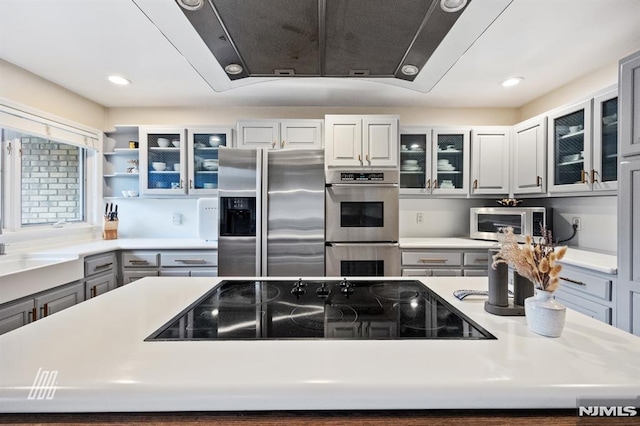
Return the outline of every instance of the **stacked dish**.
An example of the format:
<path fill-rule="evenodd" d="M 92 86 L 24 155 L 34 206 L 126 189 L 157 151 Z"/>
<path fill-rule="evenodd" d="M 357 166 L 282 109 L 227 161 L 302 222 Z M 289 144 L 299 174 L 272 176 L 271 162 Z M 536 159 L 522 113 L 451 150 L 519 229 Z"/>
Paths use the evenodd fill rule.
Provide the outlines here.
<path fill-rule="evenodd" d="M 439 160 L 438 161 L 438 171 L 455 171 L 455 167 L 451 164 L 450 165 L 449 160 L 445 159 L 441 159 Z"/>
<path fill-rule="evenodd" d="M 422 170 L 420 166 L 418 166 L 418 161 L 416 160 L 404 160 L 401 166 L 401 170 L 404 171 L 420 171 Z"/>
<path fill-rule="evenodd" d="M 454 189 L 455 187 L 452 181 L 453 180 L 442 180 L 440 184 L 440 188 L 443 189 Z"/>

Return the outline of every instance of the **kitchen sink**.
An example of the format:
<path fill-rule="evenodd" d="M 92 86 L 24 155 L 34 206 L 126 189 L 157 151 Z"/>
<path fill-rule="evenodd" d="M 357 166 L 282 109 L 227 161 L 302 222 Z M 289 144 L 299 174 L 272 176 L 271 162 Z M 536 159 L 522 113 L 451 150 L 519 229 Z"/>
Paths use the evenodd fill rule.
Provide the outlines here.
<path fill-rule="evenodd" d="M 83 278 L 84 274 L 82 260 L 78 255 L 70 254 L 24 253 L 18 253 L 0 256 L 0 304 L 39 292 Z"/>

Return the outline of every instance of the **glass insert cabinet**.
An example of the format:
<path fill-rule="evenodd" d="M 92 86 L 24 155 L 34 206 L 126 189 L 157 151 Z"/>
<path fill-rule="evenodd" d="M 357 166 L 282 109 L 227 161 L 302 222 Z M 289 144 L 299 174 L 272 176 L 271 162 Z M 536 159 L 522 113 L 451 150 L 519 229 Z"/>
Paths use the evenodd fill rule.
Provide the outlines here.
<path fill-rule="evenodd" d="M 147 195 L 210 194 L 215 194 L 218 187 L 218 152 L 220 147 L 231 146 L 231 128 L 210 128 L 140 128 L 140 158 L 141 192 Z"/>
<path fill-rule="evenodd" d="M 559 111 L 549 116 L 549 159 L 550 173 L 549 192 L 564 192 L 610 190 L 617 189 L 617 96 L 615 91 L 579 104 L 571 108 Z"/>
<path fill-rule="evenodd" d="M 469 155 L 470 129 L 463 128 L 447 129 L 417 128 L 406 127 L 401 129 L 400 136 L 401 141 L 400 154 L 400 182 L 401 192 L 405 194 L 441 194 L 445 195 L 464 194 L 468 193 L 469 169 Z"/>

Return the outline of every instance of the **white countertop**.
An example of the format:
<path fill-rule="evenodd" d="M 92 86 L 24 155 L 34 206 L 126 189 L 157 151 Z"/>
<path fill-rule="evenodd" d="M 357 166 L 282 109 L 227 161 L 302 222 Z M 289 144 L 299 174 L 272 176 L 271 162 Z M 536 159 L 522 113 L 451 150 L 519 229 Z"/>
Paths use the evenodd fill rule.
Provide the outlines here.
<path fill-rule="evenodd" d="M 487 278 L 423 278 L 423 282 L 494 335 L 498 340 L 377 340 L 239 341 L 143 342 L 151 334 L 216 284 L 217 278 L 150 277 L 145 278 L 0 336 L 0 412 L 88 412 L 261 410 L 376 409 L 445 409 L 576 408 L 576 397 L 616 396 L 634 398 L 640 394 L 640 338 L 568 309 L 566 325 L 561 338 L 546 338 L 528 331 L 525 317 L 499 317 L 484 312 L 482 297 L 457 300 L 450 293 L 457 288 L 487 289 Z M 57 372 L 53 398 L 40 400 L 27 398 L 39 370 Z"/>
<path fill-rule="evenodd" d="M 197 239 L 159 238 L 121 238 L 123 239 L 105 240 L 94 240 L 66 245 L 54 248 L 48 248 L 41 251 L 47 253 L 56 253 L 75 254 L 82 257 L 94 254 L 117 250 L 158 250 L 187 249 L 191 250 L 200 249 L 217 249 L 218 245 L 217 241 L 208 241 Z"/>
<path fill-rule="evenodd" d="M 408 237 L 399 239 L 400 249 L 488 249 L 496 246 L 496 242 L 463 238 L 430 238 Z M 589 269 L 609 274 L 617 274 L 617 256 L 610 254 L 599 253 L 592 251 L 573 247 L 569 247 L 566 254 L 561 263 Z"/>

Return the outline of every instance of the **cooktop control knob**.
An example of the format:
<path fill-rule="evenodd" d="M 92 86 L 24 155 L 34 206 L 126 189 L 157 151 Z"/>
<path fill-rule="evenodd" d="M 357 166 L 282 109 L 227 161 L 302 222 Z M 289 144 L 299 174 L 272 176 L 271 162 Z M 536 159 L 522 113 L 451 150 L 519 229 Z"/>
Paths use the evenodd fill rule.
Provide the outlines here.
<path fill-rule="evenodd" d="M 323 282 L 320 287 L 316 289 L 316 293 L 319 297 L 324 298 L 328 297 L 330 294 L 330 290 L 326 288 L 326 283 Z"/>
<path fill-rule="evenodd" d="M 355 285 L 347 280 L 345 277 L 342 282 L 340 284 L 341 288 L 341 292 L 347 296 L 347 297 L 352 294 L 354 293 L 354 291 L 353 287 L 355 287 Z"/>
<path fill-rule="evenodd" d="M 305 294 L 306 292 L 305 288 L 307 284 L 300 279 L 298 281 L 294 283 L 294 286 L 290 292 L 298 297 Z"/>

